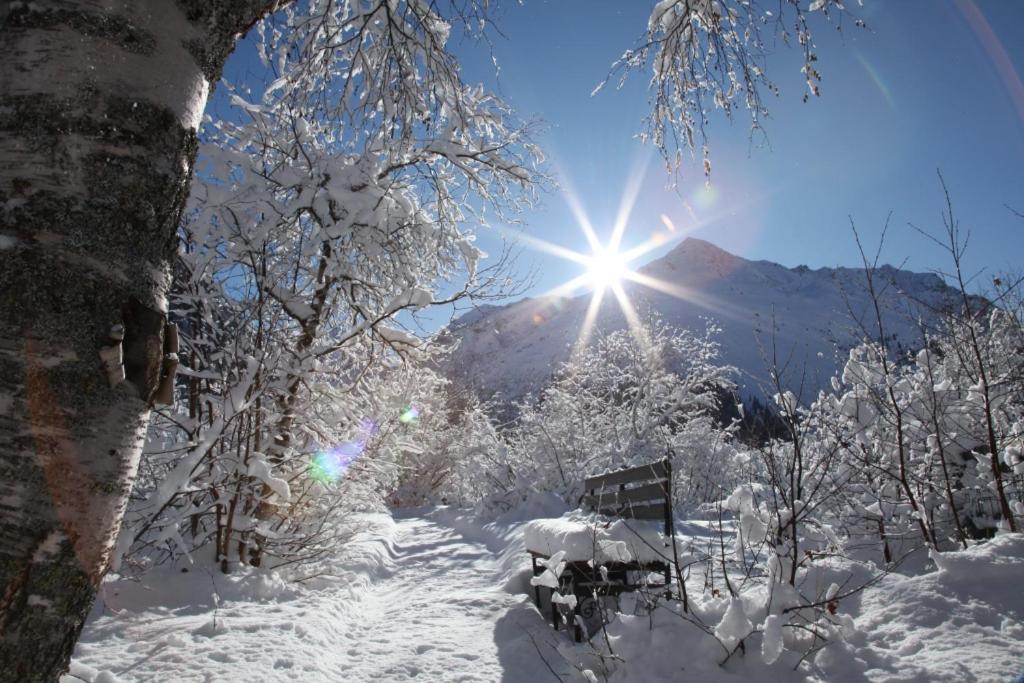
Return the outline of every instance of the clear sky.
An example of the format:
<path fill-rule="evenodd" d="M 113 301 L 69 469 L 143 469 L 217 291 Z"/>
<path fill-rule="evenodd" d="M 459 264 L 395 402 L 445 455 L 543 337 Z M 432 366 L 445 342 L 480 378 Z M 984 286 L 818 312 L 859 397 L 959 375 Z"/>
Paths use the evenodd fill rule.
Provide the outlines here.
<path fill-rule="evenodd" d="M 963 228 L 973 233 L 965 264 L 981 289 L 998 273 L 1024 270 L 1024 222 L 1005 206 L 1024 213 L 1024 0 L 866 0 L 847 3 L 869 25 L 865 31 L 846 21 L 842 35 L 824 21 L 814 23 L 822 94 L 804 104 L 800 54 L 781 44 L 769 60 L 769 74 L 782 91 L 777 99 L 770 96 L 767 144 L 751 143 L 745 111 L 731 122 L 716 117 L 709 128 L 713 173 L 708 187 L 697 158 L 683 167 L 681 185 L 674 190 L 656 152 L 636 139 L 648 107 L 647 74 L 635 73 L 620 90 L 610 87 L 591 97 L 613 61 L 641 37 L 654 0 L 498 0 L 494 17 L 501 35 L 493 35 L 493 50 L 501 71 L 496 80 L 489 50 L 453 35 L 453 47 L 463 64 L 466 80 L 496 89 L 523 117 L 541 119 L 545 127 L 539 139 L 559 185 L 543 195 L 539 207 L 524 214 L 518 230 L 578 252 L 590 252 L 566 197 L 574 197 L 589 217 L 601 239 L 607 239 L 627 186 L 639 185 L 624 237 L 624 248 L 646 242 L 659 233 L 666 243 L 632 264 L 634 268 L 665 253 L 686 234 L 702 238 L 743 257 L 811 267 L 860 265 L 848 222 L 851 215 L 866 241 L 873 248 L 889 211 L 893 216 L 882 260 L 920 272 L 949 266 L 947 257 L 908 226 L 909 222 L 936 233 L 941 230 L 943 197 L 936 170 L 944 174 Z M 586 271 L 583 265 L 527 248 L 519 259 L 519 271 L 537 273 L 529 296 L 540 295 Z M 248 80 L 259 67 L 246 40 L 226 67 L 227 78 Z M 481 231 L 479 242 L 486 252 L 499 253 L 503 230 Z M 223 115 L 225 90 L 219 87 L 210 105 L 210 113 Z M 420 322 L 429 329 L 445 321 L 448 314 L 435 310 Z M 670 234 L 661 216 L 677 228 Z"/>
<path fill-rule="evenodd" d="M 625 236 L 625 245 L 641 243 L 659 231 L 671 241 L 690 233 L 746 258 L 773 260 L 788 266 L 860 265 L 848 223 L 851 215 L 869 244 L 875 244 L 888 212 L 893 214 L 883 260 L 919 271 L 947 266 L 943 253 L 922 240 L 906 223 L 938 231 L 943 198 L 935 169 L 942 169 L 963 226 L 972 230 L 967 266 L 992 273 L 1024 269 L 1024 219 L 1013 216 L 1005 203 L 1024 213 L 1024 2 L 1005 0 L 864 0 L 862 9 L 848 3 L 869 25 L 865 31 L 847 22 L 841 35 L 829 24 L 817 23 L 815 37 L 823 76 L 821 97 L 803 103 L 804 84 L 797 52 L 780 45 L 770 64 L 770 75 L 783 92 L 769 103 L 768 146 L 750 144 L 748 119 L 715 120 L 710 130 L 713 167 L 710 189 L 705 186 L 698 159 L 686 165 L 678 191 L 666 187 L 667 177 L 656 153 L 635 138 L 647 108 L 647 81 L 636 73 L 623 89 L 590 94 L 615 59 L 641 36 L 652 3 L 620 0 L 525 0 L 522 4 L 504 3 L 497 19 L 504 36 L 493 40 L 500 71 L 497 88 L 524 116 L 541 118 L 548 128 L 540 139 L 561 186 L 543 197 L 541 206 L 523 216 L 527 233 L 584 253 L 589 249 L 564 195 L 574 195 L 603 239 L 609 235 L 622 196 L 631 179 L 643 178 Z M 536 251 L 525 251 L 520 264 L 540 272 L 531 294 L 538 295 L 584 271 L 582 266 Z M 473 46 L 459 46 L 468 80 L 494 84 L 491 66 Z M 483 235 L 481 246 L 496 251 L 494 235 Z M 662 226 L 662 213 L 678 228 L 671 234 Z M 635 265 L 666 253 L 670 242 Z"/>

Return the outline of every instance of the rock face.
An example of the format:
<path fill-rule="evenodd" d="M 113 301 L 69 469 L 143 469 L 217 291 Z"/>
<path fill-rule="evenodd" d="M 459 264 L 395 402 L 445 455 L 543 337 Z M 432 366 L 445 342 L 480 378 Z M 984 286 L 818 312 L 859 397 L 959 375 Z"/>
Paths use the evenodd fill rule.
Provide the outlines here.
<path fill-rule="evenodd" d="M 878 331 L 863 269 L 788 267 L 766 261 L 750 261 L 727 252 L 703 240 L 688 238 L 665 256 L 640 269 L 640 273 L 661 283 L 657 289 L 630 282 L 624 287 L 641 317 L 652 314 L 675 326 L 702 332 L 710 319 L 720 327 L 721 362 L 737 366 L 740 395 L 761 397 L 773 395 L 768 367 L 774 356 L 788 388 L 808 401 L 828 385 L 850 349 L 866 333 L 877 338 Z M 472 388 L 481 398 L 512 402 L 538 393 L 559 365 L 568 359 L 584 318 L 591 295 L 585 294 L 575 298 L 530 298 L 503 307 L 487 306 L 467 314 L 452 324 L 446 334 L 460 345 L 443 369 L 456 383 Z M 895 349 L 918 347 L 922 323 L 932 328 L 939 323 L 939 311 L 955 306 L 953 292 L 937 275 L 908 272 L 883 265 L 875 276 L 886 287 L 881 299 L 885 333 Z M 627 325 L 613 296 L 607 296 L 598 315 L 597 329 L 609 330 Z"/>

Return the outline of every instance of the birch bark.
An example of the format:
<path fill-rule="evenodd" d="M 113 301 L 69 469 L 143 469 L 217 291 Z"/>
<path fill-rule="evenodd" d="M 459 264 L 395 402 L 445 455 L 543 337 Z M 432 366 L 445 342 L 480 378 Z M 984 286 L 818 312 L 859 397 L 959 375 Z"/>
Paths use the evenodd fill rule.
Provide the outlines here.
<path fill-rule="evenodd" d="M 188 191 L 196 148 L 196 131 L 210 90 L 238 36 L 279 2 L 275 0 L 36 0 L 0 3 L 0 253 L 0 681 L 53 681 L 63 672 L 107 566 L 134 477 L 162 355 L 166 302 L 179 217 Z M 126 380 L 114 386 L 100 356 L 120 341 Z"/>

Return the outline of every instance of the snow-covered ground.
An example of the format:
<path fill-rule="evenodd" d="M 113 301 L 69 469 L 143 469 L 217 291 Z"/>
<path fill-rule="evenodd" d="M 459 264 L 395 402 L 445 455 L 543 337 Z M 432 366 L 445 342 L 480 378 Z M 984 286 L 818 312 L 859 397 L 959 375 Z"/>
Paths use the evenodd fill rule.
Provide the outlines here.
<path fill-rule="evenodd" d="M 156 571 L 144 576 L 143 581 L 109 580 L 77 647 L 67 683 L 81 679 L 98 683 L 144 680 L 175 681 L 407 681 L 534 681 L 552 677 L 536 648 L 551 649 L 557 638 L 522 592 L 508 593 L 499 554 L 487 546 L 479 528 L 473 541 L 451 527 L 459 520 L 442 509 L 429 516 L 372 517 L 373 528 L 349 549 L 338 579 L 315 579 L 312 585 L 288 584 L 264 571 L 225 577 L 215 571 Z"/>
<path fill-rule="evenodd" d="M 529 563 L 523 550 L 522 527 L 527 518 L 561 514 L 556 503 L 543 502 L 490 523 L 478 523 L 470 513 L 447 508 L 416 510 L 390 518 L 384 515 L 366 516 L 367 528 L 328 576 L 296 584 L 258 570 L 229 576 L 201 569 L 152 571 L 140 582 L 110 578 L 78 645 L 67 682 L 153 681 L 500 681 L 589 680 L 583 669 L 592 670 L 597 680 L 640 682 L 677 680 L 892 681 L 1010 681 L 1024 671 L 1024 535 L 1005 535 L 964 552 L 943 554 L 938 570 L 915 576 L 891 575 L 842 606 L 854 620 L 855 628 L 795 671 L 789 659 L 766 666 L 760 656 L 759 634 L 750 637 L 746 656 L 735 655 L 721 668 L 722 650 L 716 641 L 666 609 L 650 615 L 625 607 L 609 627 L 603 651 L 610 647 L 617 657 L 602 664 L 589 645 L 573 643 L 565 631 L 554 632 L 528 598 Z M 707 601 L 699 615 L 712 620 L 725 609 L 724 601 Z"/>
<path fill-rule="evenodd" d="M 1024 677 L 1024 534 L 1002 536 L 964 552 L 944 553 L 937 559 L 940 570 L 913 577 L 892 576 L 865 593 L 860 605 L 857 627 L 863 639 L 856 651 L 866 668 L 865 677 L 875 680 L 896 681 L 1018 681 Z"/>

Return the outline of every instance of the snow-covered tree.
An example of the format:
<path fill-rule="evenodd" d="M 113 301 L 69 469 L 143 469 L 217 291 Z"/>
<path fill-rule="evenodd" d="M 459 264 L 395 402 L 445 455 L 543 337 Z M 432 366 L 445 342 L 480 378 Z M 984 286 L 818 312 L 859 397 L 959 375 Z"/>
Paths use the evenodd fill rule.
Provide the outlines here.
<path fill-rule="evenodd" d="M 710 175 L 711 165 L 706 129 L 713 111 L 718 110 L 731 118 L 735 112 L 745 110 L 750 118 L 752 134 L 759 131 L 768 113 L 765 94 L 778 94 L 778 89 L 768 73 L 767 58 L 779 41 L 789 44 L 795 41 L 804 61 L 801 69 L 807 88 L 803 100 L 819 95 L 821 78 L 812 30 L 817 15 L 839 26 L 848 12 L 841 0 L 787 0 L 773 4 L 746 0 L 660 0 L 654 3 L 645 34 L 632 49 L 627 50 L 612 66 L 609 78 L 625 79 L 630 72 L 650 70 L 649 88 L 651 109 L 644 134 L 660 151 L 670 171 L 679 168 L 684 152 L 701 150 L 705 174 Z M 853 19 L 858 26 L 864 26 L 861 20 Z"/>
<path fill-rule="evenodd" d="M 726 433 L 715 424 L 721 390 L 731 388 L 731 369 L 717 364 L 716 328 L 712 325 L 700 335 L 678 330 L 656 320 L 635 330 L 620 330 L 598 335 L 590 344 L 578 350 L 556 374 L 555 380 L 541 393 L 536 405 L 525 405 L 509 438 L 517 462 L 528 463 L 523 486 L 556 491 L 572 504 L 580 497 L 583 479 L 593 474 L 670 457 L 677 462 L 676 493 L 682 503 L 690 506 L 707 496 L 718 497 L 722 491 L 708 481 L 709 468 L 725 466 L 732 454 Z"/>
<path fill-rule="evenodd" d="M 379 404 L 380 394 L 393 395 L 402 364 L 425 361 L 420 340 L 397 323 L 398 315 L 488 292 L 496 273 L 477 266 L 482 253 L 473 245 L 473 227 L 482 224 L 486 211 L 511 212 L 530 200 L 539 155 L 507 107 L 482 89 L 465 84 L 446 46 L 450 25 L 431 7 L 416 3 L 312 3 L 298 5 L 259 24 L 259 54 L 278 77 L 253 95 L 232 94 L 233 112 L 205 127 L 194 200 L 185 225 L 181 296 L 175 301 L 183 321 L 188 358 L 182 373 L 205 385 L 198 400 L 206 414 L 167 415 L 178 433 L 178 446 L 170 449 L 164 437 L 153 442 L 154 456 L 176 451 L 173 468 L 139 508 L 137 539 L 142 544 L 173 541 L 179 533 L 193 534 L 187 548 L 214 540 L 216 557 L 225 571 L 238 562 L 276 564 L 310 554 L 305 537 L 310 519 L 318 534 L 327 517 L 319 497 L 337 506 L 362 504 L 362 498 L 336 504 L 337 495 L 312 485 L 321 457 L 347 459 L 337 443 L 384 468 L 379 474 L 394 481 L 406 455 L 392 437 L 391 406 Z M 345 464 L 342 489 L 352 488 L 355 469 Z M 368 486 L 378 493 L 386 487 L 375 478 Z"/>
<path fill-rule="evenodd" d="M 417 427 L 415 438 L 408 443 L 399 460 L 398 484 L 389 496 L 389 502 L 396 506 L 444 503 L 463 506 L 472 506 L 477 504 L 494 505 L 510 485 L 508 465 L 505 460 L 506 450 L 485 406 L 471 396 L 457 395 L 451 384 L 432 373 L 421 371 L 415 377 L 417 393 L 421 396 L 410 403 L 411 416 Z"/>

